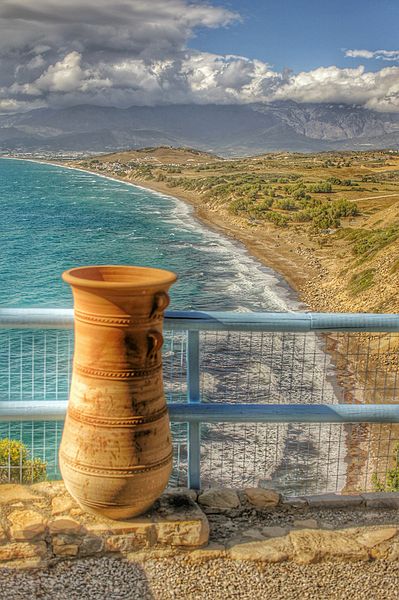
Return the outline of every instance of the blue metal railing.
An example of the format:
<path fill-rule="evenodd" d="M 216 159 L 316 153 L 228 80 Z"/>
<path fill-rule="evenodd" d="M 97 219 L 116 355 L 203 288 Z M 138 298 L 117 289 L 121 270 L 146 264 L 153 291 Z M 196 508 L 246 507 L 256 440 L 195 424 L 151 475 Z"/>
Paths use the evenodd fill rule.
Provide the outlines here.
<path fill-rule="evenodd" d="M 201 488 L 201 423 L 380 423 L 399 423 L 399 405 L 391 403 L 345 404 L 264 404 L 221 402 L 202 402 L 200 387 L 200 332 L 208 331 L 247 332 L 344 332 L 348 333 L 359 332 L 376 333 L 399 332 L 399 315 L 387 314 L 285 313 L 182 312 L 168 311 L 165 318 L 165 331 L 187 331 L 186 350 L 187 403 L 169 403 L 171 422 L 188 424 L 187 450 L 188 454 L 188 486 L 194 488 Z M 69 309 L 0 309 L 0 329 L 26 329 L 30 330 L 69 329 L 73 328 L 73 311 Z M 0 421 L 58 421 L 64 418 L 67 402 L 67 397 L 61 400 L 35 402 L 24 398 L 14 401 L 0 399 Z"/>

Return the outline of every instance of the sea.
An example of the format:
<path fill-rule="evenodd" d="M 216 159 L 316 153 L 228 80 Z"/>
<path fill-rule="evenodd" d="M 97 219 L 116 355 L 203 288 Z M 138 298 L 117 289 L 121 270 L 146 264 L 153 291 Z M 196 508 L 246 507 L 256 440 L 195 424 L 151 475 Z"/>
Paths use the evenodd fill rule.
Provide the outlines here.
<path fill-rule="evenodd" d="M 34 161 L 0 158 L 0 245 L 0 308 L 73 307 L 70 287 L 61 280 L 61 272 L 72 267 L 95 264 L 127 264 L 165 268 L 178 273 L 178 281 L 171 290 L 171 310 L 249 311 L 280 312 L 304 310 L 303 305 L 281 276 L 252 257 L 242 244 L 201 223 L 194 215 L 192 207 L 174 197 L 84 171 Z M 208 332 L 201 335 L 201 389 L 203 401 L 299 403 L 339 402 L 341 398 L 335 366 L 325 349 L 325 340 L 314 334 Z M 340 428 L 288 424 L 248 425 L 215 424 L 202 427 L 202 474 L 204 485 L 226 484 L 238 486 L 259 484 L 276 487 L 288 493 L 333 490 L 344 486 L 345 432 Z M 0 331 L 0 399 L 41 401 L 67 398 L 73 344 L 70 332 Z M 48 462 L 48 475 L 58 477 L 57 452 L 63 424 L 50 422 L 36 423 L 1 423 L 1 436 L 23 439 L 32 454 Z M 186 401 L 185 333 L 167 332 L 164 352 L 166 396 L 169 401 Z M 184 484 L 187 476 L 187 428 L 177 424 L 174 428 L 175 450 L 174 484 Z"/>

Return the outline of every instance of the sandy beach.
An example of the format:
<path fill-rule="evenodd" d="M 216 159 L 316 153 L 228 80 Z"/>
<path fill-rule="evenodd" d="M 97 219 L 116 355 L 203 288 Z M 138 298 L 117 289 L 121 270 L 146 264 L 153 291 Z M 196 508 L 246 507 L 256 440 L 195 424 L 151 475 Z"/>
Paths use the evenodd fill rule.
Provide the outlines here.
<path fill-rule="evenodd" d="M 104 174 L 92 169 L 74 166 L 71 162 L 42 161 L 59 166 L 73 168 L 144 188 L 176 198 L 191 205 L 194 210 L 194 216 L 208 227 L 244 244 L 250 254 L 258 259 L 266 266 L 274 270 L 282 276 L 293 290 L 297 292 L 302 300 L 312 309 L 312 304 L 303 299 L 302 293 L 307 282 L 315 277 L 320 273 L 322 268 L 319 262 L 313 255 L 312 247 L 305 235 L 286 231 L 280 231 L 272 226 L 264 226 L 248 225 L 244 220 L 233 216 L 221 209 L 212 209 L 204 204 L 200 195 L 186 190 L 180 190 L 172 189 L 162 182 L 158 182 L 126 178 L 113 174 Z"/>

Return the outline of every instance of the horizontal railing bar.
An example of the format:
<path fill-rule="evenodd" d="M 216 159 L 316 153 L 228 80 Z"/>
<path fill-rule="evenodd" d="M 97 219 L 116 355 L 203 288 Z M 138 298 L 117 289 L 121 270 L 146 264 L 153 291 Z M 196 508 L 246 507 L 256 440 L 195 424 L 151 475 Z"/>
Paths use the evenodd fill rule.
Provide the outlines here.
<path fill-rule="evenodd" d="M 380 332 L 394 332 L 399 331 L 399 314 L 350 313 L 276 312 L 226 312 L 204 311 L 167 311 L 165 315 L 165 330 L 213 330 L 303 332 L 313 331 Z M 58 308 L 1 308 L 0 313 L 0 329 L 44 329 L 63 328 L 68 329 L 73 327 L 73 310 Z"/>
<path fill-rule="evenodd" d="M 271 423 L 353 423 L 357 422 L 366 423 L 388 423 L 399 422 L 399 405 L 380 404 L 352 405 L 327 404 L 323 405 L 275 404 L 249 404 L 203 403 L 199 405 L 183 405 L 177 404 L 169 405 L 170 419 L 175 422 L 195 421 L 206 422 Z"/>
<path fill-rule="evenodd" d="M 208 422 L 283 423 L 293 422 L 314 423 L 394 423 L 399 422 L 399 404 L 366 404 L 362 405 L 336 404 L 314 404 L 310 405 L 288 404 L 269 404 L 191 403 L 183 404 L 172 403 L 168 405 L 171 422 Z M 0 401 L 0 421 L 33 421 L 62 420 L 66 415 L 67 401 L 40 401 L 34 402 L 30 401 Z"/>

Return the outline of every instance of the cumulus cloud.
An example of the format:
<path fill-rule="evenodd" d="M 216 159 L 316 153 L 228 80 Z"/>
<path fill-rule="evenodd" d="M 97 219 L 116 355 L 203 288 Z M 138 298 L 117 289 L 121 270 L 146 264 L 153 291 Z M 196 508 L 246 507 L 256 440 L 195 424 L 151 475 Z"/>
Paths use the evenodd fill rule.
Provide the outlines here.
<path fill-rule="evenodd" d="M 388 67 L 376 72 L 367 72 L 363 66 L 351 69 L 350 68 L 342 69 L 334 67 L 323 67 L 307 72 L 302 72 L 292 76 L 289 81 L 280 87 L 275 94 L 276 98 L 292 99 L 301 102 L 333 102 L 362 105 L 368 108 L 383 111 L 399 111 L 399 67 Z"/>
<path fill-rule="evenodd" d="M 356 103 L 373 109 L 399 111 L 399 68 L 393 65 L 376 72 L 367 72 L 364 67 L 342 69 L 332 66 L 296 73 L 286 70 L 279 72 L 263 61 L 234 55 L 219 55 L 190 49 L 190 40 L 199 28 L 214 28 L 232 26 L 240 21 L 239 15 L 223 7 L 200 0 L 84 0 L 1 0 L 0 8 L 0 112 L 11 112 L 44 106 L 68 106 L 85 103 L 123 107 L 172 103 L 243 103 L 290 99 L 300 102 L 333 102 Z M 356 59 L 376 57 L 393 62 L 398 51 L 347 50 L 345 55 Z"/>

